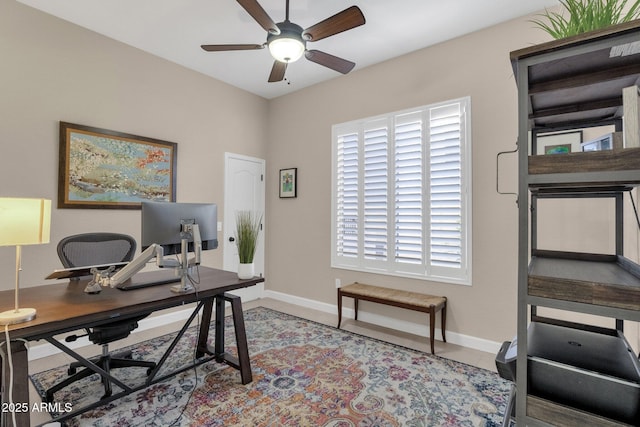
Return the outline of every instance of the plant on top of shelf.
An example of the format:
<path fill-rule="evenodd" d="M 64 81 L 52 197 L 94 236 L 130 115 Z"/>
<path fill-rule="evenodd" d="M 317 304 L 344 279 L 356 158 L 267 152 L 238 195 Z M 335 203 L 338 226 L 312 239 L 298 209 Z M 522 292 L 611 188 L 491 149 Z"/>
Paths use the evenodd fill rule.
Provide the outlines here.
<path fill-rule="evenodd" d="M 533 19 L 533 23 L 556 39 L 560 39 L 630 21 L 640 17 L 640 0 L 634 0 L 625 13 L 628 0 L 559 0 L 568 14 L 568 18 L 564 16 L 564 11 L 559 13 L 546 10 L 540 15 L 541 19 Z"/>
<path fill-rule="evenodd" d="M 255 252 L 257 248 L 257 243 L 262 219 L 262 215 L 258 215 L 251 211 L 238 211 L 236 214 L 236 242 L 239 258 L 239 262 L 242 264 L 248 264 L 253 263 Z"/>

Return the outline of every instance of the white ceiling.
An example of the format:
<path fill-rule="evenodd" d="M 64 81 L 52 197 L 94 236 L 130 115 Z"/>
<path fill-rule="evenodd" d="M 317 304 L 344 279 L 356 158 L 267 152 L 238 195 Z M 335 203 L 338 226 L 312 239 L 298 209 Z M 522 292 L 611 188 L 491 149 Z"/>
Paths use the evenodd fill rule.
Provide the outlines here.
<path fill-rule="evenodd" d="M 287 81 L 267 83 L 273 61 L 267 49 L 254 51 L 206 52 L 199 48 L 201 44 L 248 43 L 261 44 L 266 41 L 266 33 L 235 0 L 17 0 L 25 4 L 168 60 L 269 99 L 342 75 L 337 72 L 304 59 L 289 65 L 286 74 Z M 558 5 L 558 0 L 290 0 L 290 20 L 304 28 L 308 27 L 353 5 L 357 5 L 362 11 L 367 21 L 365 25 L 310 44 L 306 47 L 323 51 L 357 63 L 353 72 L 365 67 L 520 16 Z M 285 0 L 259 0 L 260 4 L 276 23 L 284 20 Z"/>

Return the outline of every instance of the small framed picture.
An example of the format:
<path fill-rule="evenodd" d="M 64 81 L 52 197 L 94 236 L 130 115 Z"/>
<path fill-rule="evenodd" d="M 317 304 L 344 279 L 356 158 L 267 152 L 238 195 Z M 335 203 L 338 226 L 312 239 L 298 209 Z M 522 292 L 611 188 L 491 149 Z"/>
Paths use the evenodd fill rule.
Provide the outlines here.
<path fill-rule="evenodd" d="M 281 169 L 279 176 L 279 198 L 293 198 L 297 197 L 297 168 L 290 168 L 286 169 Z"/>
<path fill-rule="evenodd" d="M 564 154 L 572 152 L 571 148 L 571 144 L 560 144 L 558 145 L 549 145 L 545 146 L 545 154 Z"/>

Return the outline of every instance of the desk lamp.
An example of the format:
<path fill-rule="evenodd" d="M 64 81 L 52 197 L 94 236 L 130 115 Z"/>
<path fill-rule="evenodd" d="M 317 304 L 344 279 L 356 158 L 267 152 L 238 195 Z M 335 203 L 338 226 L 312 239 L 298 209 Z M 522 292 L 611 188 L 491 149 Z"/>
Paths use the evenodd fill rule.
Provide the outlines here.
<path fill-rule="evenodd" d="M 19 292 L 19 277 L 21 269 L 21 246 L 25 245 L 49 243 L 50 233 L 51 200 L 42 199 L 16 198 L 0 198 L 0 246 L 16 246 L 15 303 L 15 309 L 0 313 L 0 325 L 9 325 L 29 321 L 35 318 L 37 311 L 33 308 L 19 308 L 18 296 Z"/>

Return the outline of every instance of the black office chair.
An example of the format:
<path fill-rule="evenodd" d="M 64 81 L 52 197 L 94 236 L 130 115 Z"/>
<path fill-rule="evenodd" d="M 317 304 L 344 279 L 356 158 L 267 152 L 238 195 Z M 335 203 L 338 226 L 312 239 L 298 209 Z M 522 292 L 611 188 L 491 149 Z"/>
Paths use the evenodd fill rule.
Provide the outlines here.
<path fill-rule="evenodd" d="M 88 233 L 70 236 L 63 239 L 58 243 L 57 250 L 60 260 L 65 268 L 70 268 L 132 261 L 136 248 L 136 242 L 132 237 L 124 234 L 110 233 Z M 153 362 L 133 360 L 131 351 L 114 354 L 109 353 L 108 344 L 126 337 L 139 326 L 137 322 L 147 316 L 140 316 L 133 318 L 112 322 L 107 324 L 85 329 L 88 337 L 94 344 L 102 345 L 102 356 L 91 361 L 109 373 L 112 368 L 131 367 L 147 367 L 147 376 L 157 364 Z M 92 370 L 85 368 L 80 371 L 75 370 L 84 366 L 78 362 L 73 362 L 68 369 L 69 377 L 50 388 L 46 392 L 46 400 L 52 403 L 54 393 L 75 382 L 93 374 Z M 102 380 L 105 390 L 104 398 L 112 395 L 111 382 L 103 375 Z M 66 338 L 67 343 L 76 340 L 79 336 L 73 335 Z"/>

